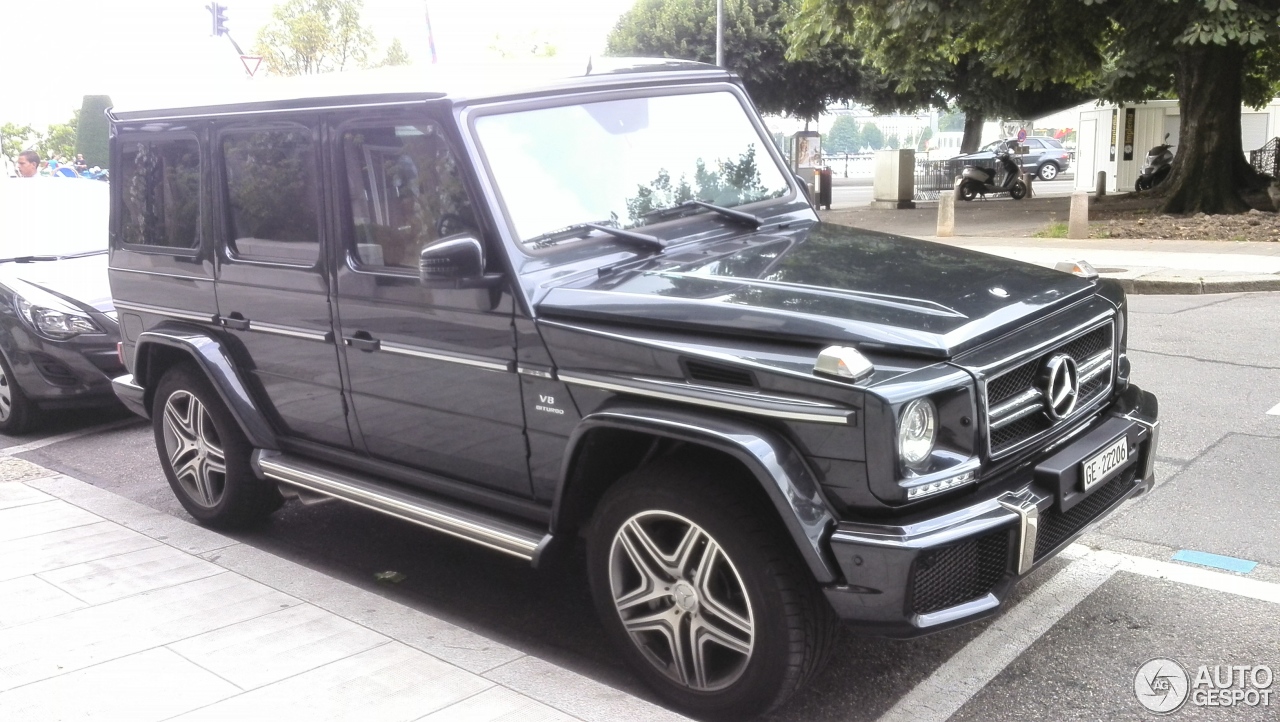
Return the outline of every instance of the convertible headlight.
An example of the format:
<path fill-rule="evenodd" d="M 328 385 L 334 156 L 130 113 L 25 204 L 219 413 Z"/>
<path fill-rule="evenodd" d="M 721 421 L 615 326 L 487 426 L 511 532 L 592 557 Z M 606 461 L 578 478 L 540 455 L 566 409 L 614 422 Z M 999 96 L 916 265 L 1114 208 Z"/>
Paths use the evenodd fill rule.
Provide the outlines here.
<path fill-rule="evenodd" d="M 67 339 L 81 334 L 94 333 L 105 333 L 88 315 L 67 309 L 60 309 L 34 304 L 20 297 L 17 302 L 19 312 L 41 334 L 54 339 Z"/>
<path fill-rule="evenodd" d="M 916 467 L 928 460 L 935 444 L 937 433 L 937 413 L 934 405 L 927 397 L 910 401 L 903 409 L 898 426 L 898 449 L 900 458 L 905 466 Z"/>

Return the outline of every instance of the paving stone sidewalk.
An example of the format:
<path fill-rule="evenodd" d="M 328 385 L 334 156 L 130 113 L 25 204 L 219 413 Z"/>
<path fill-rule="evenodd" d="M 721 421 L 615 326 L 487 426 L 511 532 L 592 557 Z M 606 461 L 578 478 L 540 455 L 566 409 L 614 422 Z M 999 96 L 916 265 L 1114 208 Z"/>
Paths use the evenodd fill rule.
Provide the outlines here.
<path fill-rule="evenodd" d="M 98 720 L 140 722 L 167 720 L 302 720 L 557 721 L 684 720 L 679 715 L 482 636 L 98 488 L 19 459 L 0 459 L 0 720 Z"/>

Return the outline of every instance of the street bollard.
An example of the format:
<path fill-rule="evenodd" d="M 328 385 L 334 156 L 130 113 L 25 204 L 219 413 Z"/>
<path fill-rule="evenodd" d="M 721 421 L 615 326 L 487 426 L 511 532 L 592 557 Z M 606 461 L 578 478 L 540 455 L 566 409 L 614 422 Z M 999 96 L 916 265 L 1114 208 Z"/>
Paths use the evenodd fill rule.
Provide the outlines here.
<path fill-rule="evenodd" d="M 942 191 L 939 196 L 936 236 L 941 237 L 950 237 L 954 236 L 955 215 L 955 192 Z"/>
<path fill-rule="evenodd" d="M 1100 199 L 1106 196 L 1106 177 L 1107 179 L 1106 171 L 1098 171 L 1096 183 L 1096 197 Z"/>
<path fill-rule="evenodd" d="M 1084 190 L 1072 193 L 1068 229 L 1068 239 L 1084 239 L 1089 237 L 1088 214 L 1089 195 Z"/>

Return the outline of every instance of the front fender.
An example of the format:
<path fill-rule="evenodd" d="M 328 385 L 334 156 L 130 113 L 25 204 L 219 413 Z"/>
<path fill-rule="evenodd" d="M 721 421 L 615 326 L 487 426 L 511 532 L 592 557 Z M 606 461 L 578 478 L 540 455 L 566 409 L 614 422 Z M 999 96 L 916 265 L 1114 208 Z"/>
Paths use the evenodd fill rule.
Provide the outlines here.
<path fill-rule="evenodd" d="M 787 531 L 818 582 L 831 583 L 839 579 L 839 573 L 826 548 L 826 542 L 837 521 L 834 511 L 822 494 L 817 478 L 790 442 L 775 431 L 744 420 L 684 409 L 652 407 L 625 401 L 616 401 L 583 418 L 570 437 L 553 506 L 552 532 L 559 530 L 563 503 L 572 490 L 568 488 L 576 452 L 587 433 L 594 429 L 607 428 L 645 433 L 708 447 L 732 456 L 748 468 L 776 509 Z"/>
<path fill-rule="evenodd" d="M 211 382 L 237 421 L 251 445 L 259 449 L 280 450 L 274 431 L 242 380 L 224 343 L 207 330 L 195 325 L 170 322 L 142 333 L 138 337 L 135 350 L 134 375 L 137 384 L 147 389 L 149 399 L 165 369 L 152 367 L 153 350 L 160 348 L 174 349 L 191 357 Z"/>

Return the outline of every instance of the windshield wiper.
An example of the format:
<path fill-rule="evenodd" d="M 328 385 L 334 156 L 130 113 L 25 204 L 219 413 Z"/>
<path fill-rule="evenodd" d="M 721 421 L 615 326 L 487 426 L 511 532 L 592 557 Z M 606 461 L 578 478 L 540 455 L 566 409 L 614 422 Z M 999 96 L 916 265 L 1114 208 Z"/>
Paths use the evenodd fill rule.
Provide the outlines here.
<path fill-rule="evenodd" d="M 593 230 L 602 232 L 624 241 L 650 249 L 662 250 L 667 246 L 666 242 L 656 237 L 615 227 L 607 224 L 613 221 L 589 222 L 574 224 L 558 230 L 548 232 L 527 240 L 526 243 L 537 246 L 546 246 L 561 240 L 566 240 L 572 238 L 584 238 Z"/>
<path fill-rule="evenodd" d="M 761 218 L 753 214 L 695 199 L 691 199 L 672 207 L 651 211 L 642 215 L 643 218 L 666 218 L 687 215 L 696 208 L 700 208 L 713 211 L 734 222 L 755 229 L 759 228 L 765 222 Z"/>
<path fill-rule="evenodd" d="M 105 249 L 99 250 L 88 251 L 65 255 L 52 255 L 48 254 L 38 255 L 29 255 L 0 259 L 0 263 L 24 263 L 54 261 L 88 256 L 102 254 L 107 252 Z"/>

